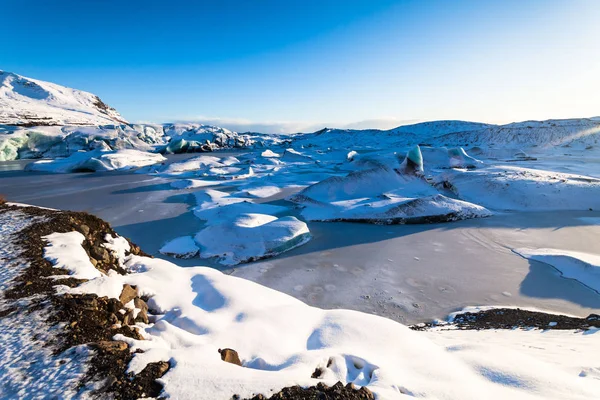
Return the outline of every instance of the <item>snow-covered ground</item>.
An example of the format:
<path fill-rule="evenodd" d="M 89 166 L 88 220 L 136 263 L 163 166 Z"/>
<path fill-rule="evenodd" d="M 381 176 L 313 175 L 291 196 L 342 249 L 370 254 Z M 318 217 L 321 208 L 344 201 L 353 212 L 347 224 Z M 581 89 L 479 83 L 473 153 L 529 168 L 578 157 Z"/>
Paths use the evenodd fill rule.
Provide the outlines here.
<path fill-rule="evenodd" d="M 509 331 L 442 331 L 418 332 L 385 318 L 347 310 L 323 310 L 311 307 L 291 297 L 247 280 L 229 276 L 210 268 L 202 267 L 182 268 L 167 261 L 129 255 L 121 261 L 131 273 L 127 275 L 111 274 L 94 278 L 74 289 L 62 288 L 61 292 L 96 293 L 102 296 L 118 297 L 125 283 L 135 285 L 148 297 L 153 314 L 149 325 L 142 324 L 144 340 L 137 340 L 118 335 L 114 338 L 130 343 L 132 350 L 141 349 L 129 366 L 129 372 L 138 373 L 150 362 L 170 361 L 173 367 L 161 378 L 166 396 L 181 399 L 201 398 L 230 399 L 233 393 L 245 397 L 259 393 L 268 394 L 290 385 L 310 386 L 320 381 L 330 384 L 340 381 L 367 387 L 381 399 L 413 397 L 457 399 L 593 399 L 600 389 L 599 373 L 596 354 L 599 348 L 598 330 L 549 332 L 513 330 Z M 80 273 L 82 268 L 72 254 L 82 250 L 70 233 L 48 236 L 53 261 Z M 243 366 L 222 362 L 217 349 L 225 347 L 237 349 Z M 321 378 L 310 378 L 316 368 L 322 369 Z"/>

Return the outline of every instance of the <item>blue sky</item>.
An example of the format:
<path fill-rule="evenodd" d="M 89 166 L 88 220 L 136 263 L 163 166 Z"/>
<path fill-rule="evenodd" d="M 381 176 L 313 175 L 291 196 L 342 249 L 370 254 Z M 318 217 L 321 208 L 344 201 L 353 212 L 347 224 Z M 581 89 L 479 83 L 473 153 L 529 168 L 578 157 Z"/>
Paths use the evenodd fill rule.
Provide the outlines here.
<path fill-rule="evenodd" d="M 359 0 L 193 1 L 133 1 L 91 0 L 81 1 L 3 0 L 0 6 L 0 33 L 3 39 L 0 55 L 0 69 L 92 92 L 117 109 L 130 121 L 162 122 L 184 120 L 199 120 L 240 130 L 289 131 L 317 129 L 322 126 L 392 127 L 405 122 L 441 119 L 461 119 L 500 123 L 529 119 L 600 116 L 600 0 L 413 1 Z"/>

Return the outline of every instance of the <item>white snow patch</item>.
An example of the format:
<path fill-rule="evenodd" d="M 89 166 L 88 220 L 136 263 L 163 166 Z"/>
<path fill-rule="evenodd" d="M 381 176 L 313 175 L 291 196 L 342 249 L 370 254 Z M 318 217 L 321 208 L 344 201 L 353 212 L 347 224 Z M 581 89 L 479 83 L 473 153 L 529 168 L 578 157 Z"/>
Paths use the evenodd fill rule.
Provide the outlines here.
<path fill-rule="evenodd" d="M 525 258 L 535 260 L 550 265 L 560 271 L 563 277 L 576 280 L 580 282 L 584 285 L 600 293 L 600 255 L 578 252 L 554 249 L 537 249 L 522 248 L 512 250 Z"/>
<path fill-rule="evenodd" d="M 288 251 L 305 243 L 311 238 L 307 225 L 294 217 L 287 217 L 277 218 L 269 215 L 259 214 L 242 214 L 218 224 L 212 224 L 202 230 L 195 236 L 195 241 L 200 245 L 200 258 L 218 257 L 221 263 L 227 265 L 234 265 L 252 260 L 273 256 Z"/>
<path fill-rule="evenodd" d="M 194 257 L 198 255 L 199 249 L 191 236 L 183 236 L 174 239 L 170 241 L 162 247 L 159 251 L 160 253 L 178 258 L 186 259 Z"/>
<path fill-rule="evenodd" d="M 73 278 L 82 279 L 90 279 L 102 276 L 102 273 L 94 267 L 90 260 L 88 255 L 81 245 L 84 242 L 85 238 L 81 233 L 74 231 L 65 233 L 54 233 L 43 237 L 48 243 L 44 250 L 44 257 L 54 264 L 55 267 L 67 270 Z"/>

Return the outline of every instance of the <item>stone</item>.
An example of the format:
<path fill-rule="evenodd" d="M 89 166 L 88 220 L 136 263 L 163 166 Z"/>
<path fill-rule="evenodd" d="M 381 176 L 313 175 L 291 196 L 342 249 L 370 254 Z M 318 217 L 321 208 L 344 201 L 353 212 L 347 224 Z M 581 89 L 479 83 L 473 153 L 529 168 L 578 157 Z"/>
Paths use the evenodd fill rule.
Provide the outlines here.
<path fill-rule="evenodd" d="M 134 318 L 134 313 L 132 309 L 127 309 L 125 315 L 124 313 L 122 321 L 123 325 L 131 325 L 135 323 Z"/>
<path fill-rule="evenodd" d="M 243 366 L 239 358 L 238 354 L 235 350 L 227 348 L 223 349 L 218 349 L 219 354 L 221 355 L 221 359 L 226 362 L 228 362 L 239 366 Z"/>
<path fill-rule="evenodd" d="M 124 284 L 123 287 L 122 291 L 119 297 L 120 302 L 124 305 L 128 303 L 135 298 L 138 297 L 138 292 L 137 287 L 129 285 L 130 284 Z"/>
<path fill-rule="evenodd" d="M 83 224 L 79 226 L 82 234 L 87 237 L 89 235 L 90 229 L 87 225 Z"/>
<path fill-rule="evenodd" d="M 128 347 L 127 343 L 123 341 L 98 341 L 100 342 L 93 343 L 92 346 L 99 349 L 109 353 L 112 353 L 126 350 Z"/>

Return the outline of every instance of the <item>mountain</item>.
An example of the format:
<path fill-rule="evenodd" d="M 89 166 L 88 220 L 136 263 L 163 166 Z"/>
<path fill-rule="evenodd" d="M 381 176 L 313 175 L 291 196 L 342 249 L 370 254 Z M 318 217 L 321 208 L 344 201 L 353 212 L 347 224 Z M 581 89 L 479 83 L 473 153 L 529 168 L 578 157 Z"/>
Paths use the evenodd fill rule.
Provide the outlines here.
<path fill-rule="evenodd" d="M 27 126 L 56 125 L 95 125 L 122 124 L 128 122 L 113 108 L 108 106 L 97 96 L 91 93 L 65 87 L 56 84 L 24 77 L 13 73 L 0 70 L 0 124 Z"/>

